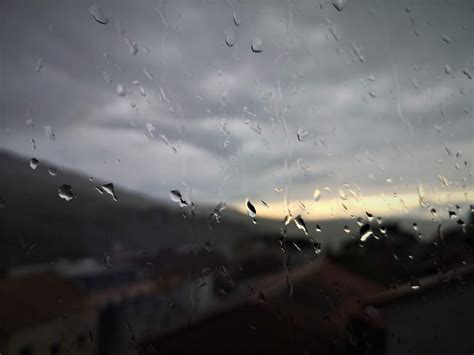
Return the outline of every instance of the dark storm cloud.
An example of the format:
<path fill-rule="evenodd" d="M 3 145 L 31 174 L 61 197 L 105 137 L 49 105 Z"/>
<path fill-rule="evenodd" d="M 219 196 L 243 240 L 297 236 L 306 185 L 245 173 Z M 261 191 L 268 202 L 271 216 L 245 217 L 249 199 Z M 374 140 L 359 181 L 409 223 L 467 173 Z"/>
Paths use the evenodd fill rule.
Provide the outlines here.
<path fill-rule="evenodd" d="M 308 1 L 286 2 L 207 2 L 103 1 L 99 3 L 110 20 L 108 25 L 98 24 L 88 12 L 89 1 L 49 2 L 6 1 L 1 6 L 2 77 L 0 139 L 1 147 L 47 159 L 166 199 L 168 189 L 186 182 L 195 192 L 196 198 L 213 202 L 217 195 L 230 201 L 241 200 L 247 195 L 271 196 L 274 187 L 292 183 L 291 197 L 304 199 L 314 187 L 347 183 L 357 184 L 368 194 L 386 189 L 386 178 L 404 177 L 407 191 L 413 192 L 416 181 L 433 183 L 445 167 L 436 163 L 444 158 L 445 143 L 463 152 L 466 159 L 472 159 L 472 82 L 463 72 L 464 68 L 473 74 L 472 31 L 472 9 L 469 1 L 394 2 L 348 1 L 343 11 L 338 13 L 329 1 Z M 251 53 L 250 43 L 257 36 L 263 41 L 263 53 Z M 55 143 L 48 141 L 43 129 L 46 124 L 53 127 L 57 137 Z M 304 159 L 312 170 L 302 175 L 297 159 Z M 229 48 L 225 43 L 225 32 L 235 35 L 235 45 Z M 301 143 L 296 136 L 300 128 L 308 129 L 309 136 Z M 118 96 L 115 89 L 119 83 L 127 89 L 126 97 Z M 128 42 L 137 44 L 138 54 L 131 55 Z M 30 141 L 33 137 L 39 149 L 32 153 Z M 459 180 L 467 171 L 449 173 Z M 240 26 L 233 24 L 232 13 L 238 14 Z M 43 62 L 41 72 L 34 71 L 40 57 Z M 138 170 L 148 171 L 138 177 L 129 172 Z M 177 153 L 168 147 L 160 135 L 164 135 Z M 445 74 L 445 65 L 450 65 L 453 74 Z M 103 164 L 120 158 L 121 164 Z M 35 127 L 24 124 L 30 118 Z M 148 132 L 150 122 L 156 130 Z M 113 81 L 105 81 L 103 72 Z"/>

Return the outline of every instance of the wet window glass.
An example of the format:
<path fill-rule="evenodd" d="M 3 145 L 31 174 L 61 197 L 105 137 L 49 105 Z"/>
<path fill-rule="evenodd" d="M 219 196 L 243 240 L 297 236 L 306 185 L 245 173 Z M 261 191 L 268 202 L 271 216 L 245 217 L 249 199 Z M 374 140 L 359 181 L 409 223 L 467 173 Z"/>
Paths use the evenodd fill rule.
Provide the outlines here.
<path fill-rule="evenodd" d="M 472 329 L 474 286 L 474 122 L 473 113 L 474 37 L 472 0 L 383 1 L 379 0 L 197 1 L 138 0 L 56 1 L 3 0 L 0 9 L 0 354 L 201 354 L 474 354 Z"/>

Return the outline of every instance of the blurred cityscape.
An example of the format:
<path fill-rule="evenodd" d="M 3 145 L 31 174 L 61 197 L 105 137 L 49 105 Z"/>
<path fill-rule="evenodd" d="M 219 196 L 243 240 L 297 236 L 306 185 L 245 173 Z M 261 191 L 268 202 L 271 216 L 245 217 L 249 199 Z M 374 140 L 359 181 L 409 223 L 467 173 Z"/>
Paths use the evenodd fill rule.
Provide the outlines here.
<path fill-rule="evenodd" d="M 243 232 L 233 239 L 226 238 L 227 231 L 232 234 L 232 224 L 223 219 L 181 216 L 182 224 L 191 223 L 185 217 L 205 225 L 209 233 L 223 227 L 212 242 L 197 234 L 195 242 L 176 241 L 176 245 L 134 250 L 114 241 L 100 256 L 92 251 L 74 253 L 67 257 L 67 248 L 49 245 L 44 231 L 27 235 L 27 223 L 36 215 L 42 218 L 44 226 L 55 209 L 53 200 L 30 214 L 22 214 L 26 205 L 18 209 L 6 195 L 0 214 L 2 245 L 10 246 L 3 258 L 0 293 L 0 353 L 9 355 L 58 354 L 156 354 L 217 353 L 332 354 L 467 354 L 474 350 L 470 327 L 474 314 L 471 304 L 474 296 L 474 249 L 473 206 L 455 216 L 453 223 L 430 222 L 438 226 L 433 236 L 422 236 L 417 225 L 410 229 L 403 228 L 394 220 L 386 222 L 369 214 L 356 220 L 357 230 L 347 234 L 349 221 L 334 221 L 345 238 L 337 248 L 327 248 L 321 239 L 305 235 L 300 229 L 290 230 L 285 222 L 271 221 L 281 227 L 280 232 Z M 65 237 L 75 233 L 66 220 L 51 221 L 52 228 Z M 34 255 L 40 246 L 56 248 L 55 255 Z M 23 193 L 32 201 L 38 198 L 25 181 Z M 12 231 L 19 218 L 25 224 L 20 233 Z M 3 187 L 9 178 L 1 174 Z M 21 173 L 16 172 L 16 182 L 21 181 Z M 161 237 L 159 228 L 152 236 Z M 108 227 L 99 226 L 105 235 Z M 10 156 L 10 166 L 14 166 L 14 158 Z M 49 190 L 42 184 L 39 191 Z M 82 223 L 87 226 L 87 216 Z"/>

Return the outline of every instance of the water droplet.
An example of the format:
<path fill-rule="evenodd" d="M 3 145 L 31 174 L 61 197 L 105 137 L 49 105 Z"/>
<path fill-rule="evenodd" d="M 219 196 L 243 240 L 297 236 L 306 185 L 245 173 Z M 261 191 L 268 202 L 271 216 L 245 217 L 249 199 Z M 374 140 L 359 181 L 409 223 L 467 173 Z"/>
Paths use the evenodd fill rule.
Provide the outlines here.
<path fill-rule="evenodd" d="M 117 91 L 118 96 L 123 97 L 125 97 L 127 92 L 126 88 L 121 84 L 118 84 L 116 88 L 116 93 Z"/>
<path fill-rule="evenodd" d="M 30 163 L 30 168 L 34 170 L 38 167 L 39 163 L 39 160 L 36 158 L 31 158 Z"/>
<path fill-rule="evenodd" d="M 297 159 L 297 164 L 299 168 L 300 173 L 303 175 L 307 175 L 311 173 L 311 168 L 307 162 L 307 161 L 301 158 Z"/>
<path fill-rule="evenodd" d="M 156 129 L 155 128 L 152 123 L 148 122 L 146 122 L 145 125 L 146 128 L 151 137 L 154 137 L 154 133 Z"/>
<path fill-rule="evenodd" d="M 360 240 L 361 242 L 365 242 L 372 234 L 373 236 L 373 232 L 372 232 L 369 224 L 364 224 L 360 229 Z"/>
<path fill-rule="evenodd" d="M 320 226 L 319 225 L 318 223 L 315 228 L 316 232 L 321 232 L 322 230 Z"/>
<path fill-rule="evenodd" d="M 109 73 L 108 73 L 104 71 L 102 74 L 104 79 L 108 84 L 112 84 L 113 82 L 113 80 Z"/>
<path fill-rule="evenodd" d="M 435 218 L 436 218 L 438 217 L 437 212 L 437 211 L 433 206 L 430 210 L 431 215 Z"/>
<path fill-rule="evenodd" d="M 283 224 L 286 226 L 291 222 L 292 218 L 291 214 L 289 214 L 285 216 L 283 220 Z"/>
<path fill-rule="evenodd" d="M 263 44 L 262 40 L 258 37 L 257 37 L 253 39 L 251 43 L 251 48 L 252 52 L 257 53 L 261 53 L 263 49 Z"/>
<path fill-rule="evenodd" d="M 417 290 L 421 288 L 421 286 L 418 280 L 414 278 L 412 278 L 410 282 L 410 288 L 414 290 Z"/>
<path fill-rule="evenodd" d="M 89 12 L 98 23 L 106 25 L 109 21 L 108 19 L 104 14 L 102 8 L 96 5 L 91 5 L 89 8 Z"/>
<path fill-rule="evenodd" d="M 334 0 L 333 2 L 333 6 L 335 7 L 338 12 L 342 11 L 345 6 L 347 1 L 345 0 Z"/>
<path fill-rule="evenodd" d="M 142 86 L 139 87 L 140 95 L 144 97 L 148 96 L 146 94 L 145 88 Z"/>
<path fill-rule="evenodd" d="M 179 190 L 171 190 L 169 193 L 170 199 L 175 202 L 179 203 L 181 208 L 182 207 L 187 206 L 187 202 L 183 199 L 182 195 Z"/>
<path fill-rule="evenodd" d="M 314 242 L 313 245 L 313 247 L 315 254 L 320 254 L 322 250 L 322 246 L 321 243 L 317 242 Z"/>
<path fill-rule="evenodd" d="M 149 80 L 153 80 L 153 76 L 152 75 L 145 66 L 143 69 L 143 73 L 146 75 Z"/>
<path fill-rule="evenodd" d="M 47 136 L 50 140 L 54 142 L 55 140 L 55 133 L 52 127 L 48 125 L 49 126 L 44 126 L 44 130 Z"/>
<path fill-rule="evenodd" d="M 376 220 L 378 224 L 381 224 L 383 221 L 382 217 L 378 216 L 377 218 L 376 216 Z"/>
<path fill-rule="evenodd" d="M 240 19 L 237 13 L 234 10 L 233 15 L 233 21 L 236 27 L 237 25 L 237 27 L 241 25 Z"/>
<path fill-rule="evenodd" d="M 205 250 L 208 252 L 211 252 L 213 250 L 213 246 L 211 242 L 210 241 L 206 241 L 203 245 Z"/>
<path fill-rule="evenodd" d="M 59 197 L 67 201 L 69 201 L 77 197 L 72 193 L 72 187 L 71 185 L 63 184 L 58 189 L 58 191 Z"/>
<path fill-rule="evenodd" d="M 132 55 L 136 55 L 138 52 L 138 48 L 137 44 L 133 40 L 126 37 L 124 37 L 124 40 L 127 45 L 128 45 L 129 49 L 129 53 Z"/>
<path fill-rule="evenodd" d="M 251 129 L 255 132 L 259 134 L 263 133 L 262 132 L 262 130 L 257 121 L 253 121 L 250 126 Z"/>
<path fill-rule="evenodd" d="M 382 234 L 386 234 L 387 230 L 385 226 L 381 226 L 379 229 Z"/>
<path fill-rule="evenodd" d="M 269 205 L 264 201 L 262 200 L 260 201 L 263 206 L 269 208 Z"/>
<path fill-rule="evenodd" d="M 104 253 L 103 257 L 103 261 L 105 266 L 110 269 L 113 267 L 111 260 L 111 256 L 109 254 L 105 253 Z"/>
<path fill-rule="evenodd" d="M 230 29 L 225 32 L 225 41 L 227 46 L 229 47 L 233 47 L 235 44 L 235 36 L 234 31 Z"/>
<path fill-rule="evenodd" d="M 259 292 L 258 297 L 258 301 L 265 303 L 267 303 L 267 301 L 263 293 L 264 292 Z"/>
<path fill-rule="evenodd" d="M 344 231 L 349 234 L 351 232 L 350 228 L 346 225 L 344 227 Z"/>
<path fill-rule="evenodd" d="M 462 70 L 464 71 L 462 71 L 465 76 L 469 79 L 472 80 L 472 76 L 471 74 L 467 69 L 466 67 L 465 69 Z"/>
<path fill-rule="evenodd" d="M 248 215 L 253 219 L 254 223 L 256 223 L 256 217 L 257 213 L 255 208 L 253 204 L 247 198 L 246 203 L 246 207 Z"/>
<path fill-rule="evenodd" d="M 424 198 L 424 189 L 422 185 L 420 184 L 418 184 L 417 187 L 418 198 L 420 207 L 426 207 L 426 204 Z"/>
<path fill-rule="evenodd" d="M 57 174 L 57 168 L 53 167 L 50 167 L 48 170 L 49 175 L 54 176 L 58 175 Z"/>
<path fill-rule="evenodd" d="M 319 189 L 315 189 L 313 195 L 314 202 L 315 200 L 316 202 L 320 200 L 321 196 L 321 190 Z"/>
<path fill-rule="evenodd" d="M 36 62 L 34 70 L 36 71 L 34 72 L 40 72 L 42 70 L 43 64 L 43 58 L 40 57 Z"/>
<path fill-rule="evenodd" d="M 447 34 L 443 33 L 442 36 L 442 40 L 446 43 L 451 43 L 452 40 L 451 39 Z"/>
<path fill-rule="evenodd" d="M 108 183 L 101 186 L 101 187 L 103 190 L 105 192 L 111 196 L 113 196 L 112 197 L 114 201 L 118 201 L 118 200 L 115 193 L 114 188 L 114 187 L 113 183 Z"/>
<path fill-rule="evenodd" d="M 226 209 L 226 203 L 221 201 L 216 206 L 210 216 L 210 218 L 215 219 L 216 222 L 219 224 L 222 216 L 222 211 Z"/>
<path fill-rule="evenodd" d="M 366 214 L 368 218 L 369 221 L 372 221 L 374 217 L 372 216 L 374 215 L 368 212 L 366 212 Z"/>
<path fill-rule="evenodd" d="M 447 64 L 446 63 L 444 70 L 445 70 L 445 74 L 450 75 L 453 73 L 451 67 Z"/>
<path fill-rule="evenodd" d="M 457 215 L 455 211 L 452 210 L 448 210 L 448 214 L 450 219 L 457 219 Z"/>
<path fill-rule="evenodd" d="M 306 225 L 301 215 L 297 215 L 294 220 L 296 225 L 298 229 L 300 229 L 304 231 L 305 235 L 308 235 L 308 233 Z"/>
<path fill-rule="evenodd" d="M 339 197 L 343 200 L 347 200 L 348 198 L 345 192 L 341 189 L 339 189 Z"/>
<path fill-rule="evenodd" d="M 365 223 L 364 219 L 362 217 L 358 217 L 356 221 L 359 226 L 363 226 Z"/>
<path fill-rule="evenodd" d="M 297 138 L 299 142 L 303 142 L 309 135 L 309 131 L 305 128 L 304 127 L 300 127 L 297 132 Z"/>

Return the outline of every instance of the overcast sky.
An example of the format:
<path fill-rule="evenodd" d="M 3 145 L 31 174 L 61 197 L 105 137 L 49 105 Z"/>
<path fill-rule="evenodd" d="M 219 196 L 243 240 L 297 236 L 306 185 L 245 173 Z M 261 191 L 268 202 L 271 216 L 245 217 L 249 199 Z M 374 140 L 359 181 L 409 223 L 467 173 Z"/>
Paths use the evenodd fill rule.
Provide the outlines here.
<path fill-rule="evenodd" d="M 361 195 L 372 208 L 388 209 L 385 204 L 398 204 L 401 195 L 409 207 L 417 206 L 417 186 L 422 186 L 430 202 L 472 202 L 473 131 L 474 1 L 449 0 L 399 1 L 348 0 L 340 12 L 329 0 L 279 1 L 102 1 L 94 3 L 104 12 L 100 23 L 92 16 L 89 1 L 28 1 L 8 0 L 0 3 L 1 78 L 0 147 L 70 168 L 167 201 L 169 190 L 179 189 L 197 204 L 223 201 L 243 207 L 246 197 L 254 201 L 265 200 L 272 208 L 262 213 L 281 214 L 285 193 L 292 209 L 302 208 L 294 203 L 300 199 L 309 209 L 324 205 L 338 215 L 341 202 L 357 208 Z M 313 202 L 313 190 L 322 190 L 321 201 Z M 55 140 L 49 139 L 47 126 L 53 129 Z M 251 50 L 252 40 L 259 51 Z"/>

